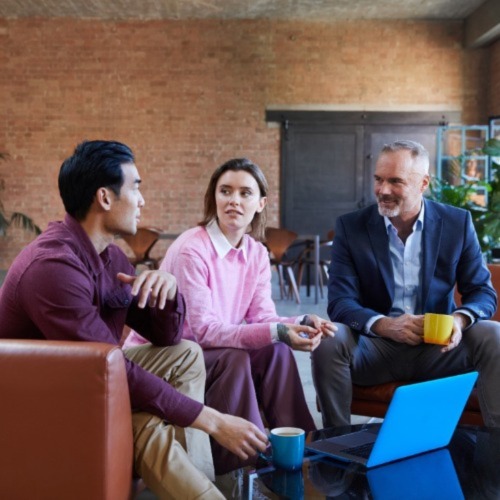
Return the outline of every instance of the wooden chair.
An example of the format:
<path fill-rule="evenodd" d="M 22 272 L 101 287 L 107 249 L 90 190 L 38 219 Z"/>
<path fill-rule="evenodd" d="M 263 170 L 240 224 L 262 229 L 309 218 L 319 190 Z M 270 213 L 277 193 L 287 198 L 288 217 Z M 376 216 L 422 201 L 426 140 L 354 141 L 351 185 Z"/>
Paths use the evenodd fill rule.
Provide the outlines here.
<path fill-rule="evenodd" d="M 293 270 L 294 261 L 286 259 L 286 252 L 297 238 L 297 233 L 285 229 L 275 228 L 266 228 L 266 239 L 265 243 L 270 253 L 270 261 L 277 269 L 279 281 L 281 299 L 289 295 L 286 290 L 284 272 L 286 270 L 290 291 L 294 296 L 297 303 L 300 303 L 300 297 Z"/>
<path fill-rule="evenodd" d="M 153 258 L 149 255 L 151 250 L 158 240 L 161 233 L 159 229 L 148 227 L 138 227 L 135 235 L 124 235 L 123 238 L 133 251 L 134 257 L 129 260 L 136 268 L 140 265 L 146 266 L 150 269 L 158 269 L 159 265 L 158 259 Z"/>
<path fill-rule="evenodd" d="M 318 265 L 319 267 L 318 271 L 320 295 L 322 299 L 324 295 L 323 287 L 325 283 L 324 278 L 328 281 L 328 270 L 330 262 L 331 247 L 333 242 L 334 235 L 334 231 L 330 230 L 327 235 L 327 240 L 320 242 L 320 256 Z M 309 247 L 306 247 L 299 256 L 297 260 L 298 265 L 297 282 L 300 287 L 302 283 L 304 271 L 308 266 L 314 266 L 313 248 Z"/>

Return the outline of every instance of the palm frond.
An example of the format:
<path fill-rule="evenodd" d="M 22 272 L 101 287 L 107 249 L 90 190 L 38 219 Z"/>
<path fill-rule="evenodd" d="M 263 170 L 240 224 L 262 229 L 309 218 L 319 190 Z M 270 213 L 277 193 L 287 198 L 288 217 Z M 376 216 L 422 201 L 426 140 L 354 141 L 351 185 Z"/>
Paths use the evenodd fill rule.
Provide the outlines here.
<path fill-rule="evenodd" d="M 10 223 L 10 221 L 6 219 L 6 218 L 4 215 L 3 210 L 0 210 L 0 236 L 4 236 Z"/>
<path fill-rule="evenodd" d="M 17 227 L 21 227 L 22 229 L 27 230 L 33 232 L 37 235 L 41 233 L 41 229 L 35 224 L 33 220 L 24 214 L 18 212 L 14 212 L 11 216 L 10 220 L 9 225 L 13 225 Z"/>
<path fill-rule="evenodd" d="M 20 212 L 13 212 L 9 218 L 0 199 L 0 236 L 5 236 L 9 226 L 13 225 L 35 233 L 37 235 L 41 233 L 41 229 L 37 226 L 31 218 Z M 0 151 L 0 160 L 5 160 L 9 158 L 9 154 Z M 5 186 L 4 180 L 0 178 L 0 191 L 4 190 Z"/>

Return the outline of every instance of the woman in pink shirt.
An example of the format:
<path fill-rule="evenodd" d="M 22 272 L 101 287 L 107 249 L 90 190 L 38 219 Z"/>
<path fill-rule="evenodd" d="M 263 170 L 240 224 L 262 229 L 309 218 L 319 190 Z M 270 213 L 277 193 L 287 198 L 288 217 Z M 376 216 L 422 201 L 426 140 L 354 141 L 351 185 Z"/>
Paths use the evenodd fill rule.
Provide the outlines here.
<path fill-rule="evenodd" d="M 268 183 L 259 167 L 247 159 L 235 159 L 227 162 L 214 172 L 205 195 L 204 218 L 200 225 L 185 232 L 170 246 L 161 267 L 175 276 L 186 301 L 186 318 L 184 326 L 184 337 L 194 339 L 203 347 L 207 371 L 206 403 L 220 411 L 246 418 L 264 430 L 260 409 L 269 427 L 292 426 L 300 427 L 308 431 L 316 428 L 307 406 L 292 349 L 310 351 L 317 347 L 323 335 L 333 335 L 335 328 L 333 324 L 314 315 L 286 318 L 278 317 L 271 295 L 271 271 L 267 249 L 258 241 L 264 239 Z M 213 449 L 216 474 L 222 474 L 240 467 L 255 460 L 255 450 L 248 449 L 249 460 L 245 462 L 221 447 L 214 440 Z"/>

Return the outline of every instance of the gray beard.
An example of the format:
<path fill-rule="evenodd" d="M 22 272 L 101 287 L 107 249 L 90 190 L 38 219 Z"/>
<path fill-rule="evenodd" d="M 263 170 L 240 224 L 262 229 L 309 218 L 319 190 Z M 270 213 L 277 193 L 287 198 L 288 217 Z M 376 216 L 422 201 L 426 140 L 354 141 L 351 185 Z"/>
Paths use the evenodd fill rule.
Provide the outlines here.
<path fill-rule="evenodd" d="M 378 210 L 380 215 L 383 216 L 390 218 L 399 216 L 400 214 L 400 207 L 398 206 L 393 209 L 391 209 L 381 208 L 379 204 L 378 206 Z"/>

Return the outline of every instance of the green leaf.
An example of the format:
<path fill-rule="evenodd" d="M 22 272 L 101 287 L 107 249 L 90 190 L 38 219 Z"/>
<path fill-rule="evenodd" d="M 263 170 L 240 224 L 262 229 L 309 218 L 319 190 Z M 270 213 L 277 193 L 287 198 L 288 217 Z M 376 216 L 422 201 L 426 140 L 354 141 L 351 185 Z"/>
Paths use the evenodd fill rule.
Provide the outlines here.
<path fill-rule="evenodd" d="M 488 140 L 482 150 L 484 154 L 495 157 L 499 157 L 500 155 L 500 140 L 495 138 L 491 138 L 493 139 Z"/>

